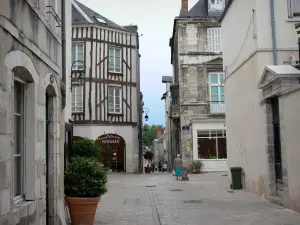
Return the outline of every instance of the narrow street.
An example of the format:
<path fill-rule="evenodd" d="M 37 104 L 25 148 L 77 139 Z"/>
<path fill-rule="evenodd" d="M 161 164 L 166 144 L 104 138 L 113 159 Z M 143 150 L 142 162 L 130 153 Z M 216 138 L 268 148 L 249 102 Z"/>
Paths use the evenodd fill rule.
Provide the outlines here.
<path fill-rule="evenodd" d="M 283 208 L 262 199 L 245 191 L 233 191 L 229 189 L 228 178 L 224 173 L 212 173 L 190 176 L 190 181 L 186 182 L 177 182 L 171 174 L 164 173 L 152 175 L 137 175 L 113 174 L 109 175 L 108 192 L 100 201 L 95 221 L 96 225 L 201 225 L 300 225 L 300 214 Z"/>

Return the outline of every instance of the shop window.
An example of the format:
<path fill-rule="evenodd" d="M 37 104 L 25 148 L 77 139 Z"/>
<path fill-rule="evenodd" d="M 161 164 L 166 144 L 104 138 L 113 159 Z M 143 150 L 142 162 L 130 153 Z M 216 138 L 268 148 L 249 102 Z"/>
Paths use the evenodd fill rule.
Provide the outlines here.
<path fill-rule="evenodd" d="M 198 158 L 201 159 L 225 159 L 227 158 L 226 139 L 226 134 L 225 130 L 207 130 L 205 131 L 199 131 L 197 132 L 198 140 L 197 145 L 198 143 Z"/>

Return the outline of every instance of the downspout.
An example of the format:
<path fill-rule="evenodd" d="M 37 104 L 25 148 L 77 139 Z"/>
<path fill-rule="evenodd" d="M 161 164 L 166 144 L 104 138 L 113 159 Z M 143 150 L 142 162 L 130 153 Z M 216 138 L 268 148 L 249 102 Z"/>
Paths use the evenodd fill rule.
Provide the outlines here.
<path fill-rule="evenodd" d="M 270 0 L 270 5 L 271 17 L 271 21 L 272 37 L 273 53 L 273 59 L 274 65 L 278 65 L 278 61 L 277 48 L 276 29 L 275 16 L 275 9 L 274 0 Z"/>
<path fill-rule="evenodd" d="M 62 68 L 61 72 L 62 76 L 62 81 L 63 81 L 61 85 L 62 101 L 62 109 L 64 109 L 66 105 L 66 40 L 65 19 L 65 0 L 61 0 L 61 27 L 62 45 Z"/>

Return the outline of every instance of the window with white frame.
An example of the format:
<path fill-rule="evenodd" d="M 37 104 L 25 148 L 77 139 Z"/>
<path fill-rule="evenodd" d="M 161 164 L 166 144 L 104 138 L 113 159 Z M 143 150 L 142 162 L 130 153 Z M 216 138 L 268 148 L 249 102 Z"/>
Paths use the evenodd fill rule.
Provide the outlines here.
<path fill-rule="evenodd" d="M 225 130 L 198 130 L 197 132 L 197 136 L 198 142 L 197 140 L 198 148 L 198 159 L 227 159 L 226 132 Z"/>
<path fill-rule="evenodd" d="M 221 28 L 219 27 L 216 27 L 212 28 L 207 28 L 207 51 L 209 52 L 213 52 L 218 53 L 222 52 L 221 39 Z"/>
<path fill-rule="evenodd" d="M 224 76 L 223 72 L 215 72 L 213 73 L 209 73 L 209 80 L 210 96 L 210 100 L 212 104 L 224 104 Z"/>
<path fill-rule="evenodd" d="M 121 87 L 117 86 L 109 86 L 108 89 L 108 101 L 109 113 L 121 113 Z"/>
<path fill-rule="evenodd" d="M 72 70 L 83 70 L 84 68 L 84 44 L 82 43 L 78 43 L 76 44 L 72 44 L 72 64 L 73 62 Z"/>
<path fill-rule="evenodd" d="M 24 174 L 25 168 L 24 164 L 25 144 L 25 99 L 26 83 L 19 80 L 14 80 L 14 114 L 13 125 L 14 123 L 13 132 L 14 139 L 13 143 L 14 149 L 13 160 L 13 178 L 14 176 L 13 185 L 14 195 L 15 201 L 19 201 L 23 199 L 24 195 Z"/>
<path fill-rule="evenodd" d="M 121 48 L 115 47 L 109 47 L 109 72 L 121 73 Z"/>
<path fill-rule="evenodd" d="M 298 0 L 288 0 L 288 17 L 291 18 L 296 17 L 300 17 L 300 1 Z"/>
<path fill-rule="evenodd" d="M 72 84 L 72 112 L 74 113 L 78 113 L 83 112 L 83 85 Z"/>

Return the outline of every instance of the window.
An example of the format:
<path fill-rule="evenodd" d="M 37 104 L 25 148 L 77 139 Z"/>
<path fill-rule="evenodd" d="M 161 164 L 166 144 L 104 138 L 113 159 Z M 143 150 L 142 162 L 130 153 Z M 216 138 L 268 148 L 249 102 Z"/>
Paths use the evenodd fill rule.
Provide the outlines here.
<path fill-rule="evenodd" d="M 209 76 L 210 95 L 210 101 L 213 103 L 224 103 L 224 77 L 223 73 L 210 73 Z"/>
<path fill-rule="evenodd" d="M 80 85 L 72 84 L 72 112 L 74 113 L 83 112 L 83 85 Z"/>
<path fill-rule="evenodd" d="M 207 51 L 209 52 L 213 52 L 218 53 L 222 52 L 221 41 L 221 29 L 220 27 L 216 27 L 214 28 L 208 28 L 207 31 Z"/>
<path fill-rule="evenodd" d="M 22 199 L 24 194 L 24 174 L 25 166 L 24 168 L 25 138 L 25 125 L 24 121 L 25 115 L 25 83 L 15 80 L 14 83 L 14 121 L 13 119 L 14 126 L 13 130 L 14 142 L 14 153 L 13 172 L 14 176 L 13 187 L 15 200 L 18 201 Z"/>
<path fill-rule="evenodd" d="M 224 10 L 225 6 L 225 0 L 209 0 L 208 3 L 208 11 L 220 11 Z"/>
<path fill-rule="evenodd" d="M 225 159 L 227 158 L 226 139 L 226 131 L 224 130 L 202 130 L 197 132 L 198 142 L 198 158 L 201 159 Z"/>
<path fill-rule="evenodd" d="M 291 18 L 296 17 L 300 17 L 300 1 L 298 0 L 288 0 L 288 17 Z"/>
<path fill-rule="evenodd" d="M 95 17 L 96 20 L 100 23 L 106 23 L 105 20 L 99 17 Z"/>
<path fill-rule="evenodd" d="M 109 113 L 121 113 L 121 88 L 116 86 L 109 86 L 108 89 L 108 101 Z"/>
<path fill-rule="evenodd" d="M 121 73 L 121 50 L 120 48 L 110 47 L 109 50 L 109 72 Z"/>
<path fill-rule="evenodd" d="M 72 47 L 72 64 L 73 62 L 72 70 L 83 70 L 84 68 L 84 48 L 83 44 L 73 44 Z"/>

